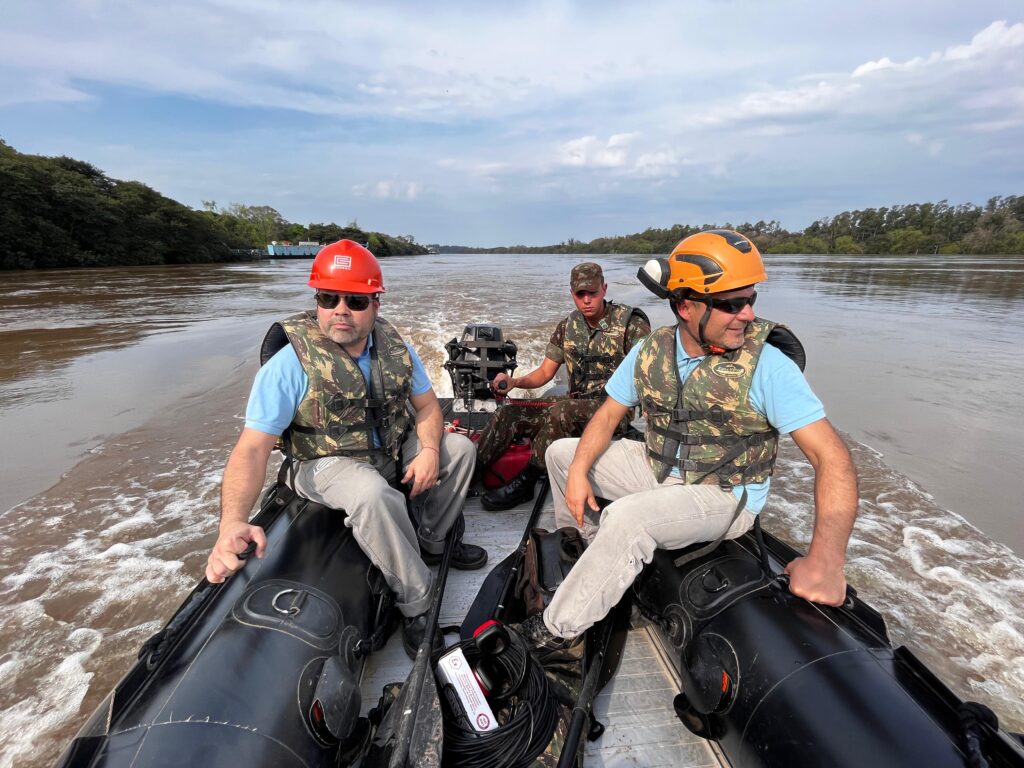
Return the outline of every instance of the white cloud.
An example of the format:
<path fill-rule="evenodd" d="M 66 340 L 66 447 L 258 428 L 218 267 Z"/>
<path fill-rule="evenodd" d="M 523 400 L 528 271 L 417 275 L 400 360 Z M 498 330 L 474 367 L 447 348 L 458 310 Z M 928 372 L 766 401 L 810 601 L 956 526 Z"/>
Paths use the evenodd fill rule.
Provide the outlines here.
<path fill-rule="evenodd" d="M 610 137 L 607 141 L 603 141 L 593 136 L 586 136 L 568 141 L 561 145 L 559 149 L 560 160 L 564 165 L 580 167 L 619 168 L 627 163 L 630 143 L 636 138 L 637 134 L 631 134 L 617 134 Z"/>
<path fill-rule="evenodd" d="M 979 120 L 978 112 L 989 112 L 983 122 L 991 128 L 1002 123 L 1012 128 L 1020 124 L 1012 115 L 1024 116 L 1024 32 L 1024 23 L 1009 24 L 1005 21 L 995 21 L 973 36 L 970 42 L 900 60 L 889 55 L 858 65 L 850 74 L 838 73 L 817 78 L 813 83 L 762 88 L 703 111 L 702 125 L 723 126 L 764 136 L 793 132 L 793 125 L 803 124 L 805 132 L 821 132 L 823 121 L 858 120 L 860 130 L 873 130 L 885 125 L 942 125 L 948 130 L 957 130 Z M 936 153 L 942 144 L 934 141 L 929 144 Z"/>
<path fill-rule="evenodd" d="M 408 181 L 383 181 L 367 184 L 357 184 L 352 187 L 353 194 L 357 197 L 408 202 L 413 202 L 418 198 L 421 188 L 420 183 Z"/>
<path fill-rule="evenodd" d="M 941 153 L 943 146 L 942 141 L 933 140 L 922 134 L 917 132 L 908 132 L 905 136 L 907 142 L 924 148 L 929 156 L 935 157 Z"/>
<path fill-rule="evenodd" d="M 877 61 L 868 62 L 857 67 L 852 73 L 852 77 L 856 78 L 881 70 L 890 69 L 895 66 L 888 57 L 884 57 Z"/>
<path fill-rule="evenodd" d="M 926 56 L 918 56 L 901 63 L 893 62 L 889 57 L 859 65 L 851 75 L 856 78 L 887 70 L 908 70 L 939 65 L 952 62 L 961 62 L 978 59 L 1010 49 L 1024 47 L 1024 23 L 1009 25 L 1006 20 L 997 20 L 976 34 L 969 43 L 951 46 L 942 51 L 935 51 Z"/>
<path fill-rule="evenodd" d="M 680 167 L 688 162 L 681 153 L 673 149 L 654 145 L 644 139 L 640 131 L 611 135 L 606 141 L 594 136 L 585 136 L 562 143 L 556 150 L 557 164 L 570 167 L 609 171 L 625 177 L 633 176 L 646 178 L 678 175 Z M 550 171 L 550 167 L 541 171 Z"/>

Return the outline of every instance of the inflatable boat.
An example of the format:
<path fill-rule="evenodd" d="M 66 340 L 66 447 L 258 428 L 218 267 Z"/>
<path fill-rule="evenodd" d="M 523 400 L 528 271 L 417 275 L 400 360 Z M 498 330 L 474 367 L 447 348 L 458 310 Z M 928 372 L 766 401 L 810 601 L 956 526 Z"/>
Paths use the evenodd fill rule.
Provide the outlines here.
<path fill-rule="evenodd" d="M 576 670 L 575 696 L 545 754 L 543 765 L 581 765 L 584 740 L 599 738 L 603 730 L 591 708 L 596 693 L 607 683 L 621 656 L 630 600 L 654 627 L 682 685 L 673 707 L 686 728 L 717 746 L 716 759 L 735 768 L 868 766 L 872 768 L 1024 766 L 1024 753 L 1019 738 L 1002 730 L 988 709 L 961 701 L 906 648 L 893 648 L 881 616 L 851 591 L 839 609 L 815 605 L 790 594 L 781 570 L 798 552 L 757 528 L 677 566 L 701 548 L 657 553 L 613 616 L 590 631 Z M 266 491 L 254 521 L 268 532 L 267 556 L 250 562 L 226 584 L 200 583 L 161 631 L 144 646 L 135 665 L 90 718 L 58 762 L 65 767 L 214 765 L 267 766 L 398 766 L 466 764 L 445 753 L 439 727 L 422 735 L 400 722 L 382 748 L 380 717 L 365 716 L 359 683 L 366 657 L 385 641 L 394 624 L 391 599 L 382 578 L 359 549 L 341 513 L 297 497 L 281 480 Z M 528 613 L 520 588 L 528 543 L 533 542 L 539 587 L 549 600 L 571 563 L 562 536 L 533 533 L 543 505 L 539 496 L 517 549 L 487 576 L 461 627 L 462 643 L 471 642 L 481 626 L 494 618 L 512 625 Z M 448 346 L 456 397 L 467 426 L 487 419 L 488 382 L 499 371 L 514 368 L 514 349 L 495 326 L 471 326 Z M 434 678 L 414 665 L 416 696 L 398 694 L 392 713 L 406 714 L 421 706 L 419 690 L 434 690 Z M 498 764 L 479 754 L 478 765 Z"/>
<path fill-rule="evenodd" d="M 347 765 L 364 749 L 369 735 L 369 724 L 360 716 L 359 675 L 364 660 L 390 630 L 391 600 L 383 579 L 361 551 L 339 512 L 300 498 L 279 482 L 266 491 L 254 523 L 263 526 L 269 539 L 265 559 L 248 561 L 240 572 L 223 584 L 200 583 L 160 632 L 144 645 L 137 662 L 87 722 L 60 760 L 60 766 L 207 766 L 222 765 L 300 767 Z"/>
<path fill-rule="evenodd" d="M 988 766 L 1024 766 L 1024 754 L 1019 737 L 1000 730 L 995 716 L 985 706 L 961 701 L 905 647 L 893 648 L 882 617 L 850 589 L 844 606 L 832 609 L 791 595 L 782 568 L 799 553 L 757 527 L 750 532 L 680 566 L 675 564 L 699 546 L 677 552 L 659 551 L 632 587 L 634 603 L 658 628 L 684 685 L 674 704 L 678 716 L 693 733 L 718 743 L 733 768 L 839 768 L 858 766 L 885 768 Z"/>

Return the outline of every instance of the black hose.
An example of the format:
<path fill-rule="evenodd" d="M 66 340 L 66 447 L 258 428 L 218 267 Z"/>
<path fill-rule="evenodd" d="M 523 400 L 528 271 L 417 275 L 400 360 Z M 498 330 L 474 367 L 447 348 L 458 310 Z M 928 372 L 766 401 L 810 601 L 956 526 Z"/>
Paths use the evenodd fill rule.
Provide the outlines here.
<path fill-rule="evenodd" d="M 500 706 L 495 716 L 500 726 L 495 730 L 480 732 L 471 729 L 462 718 L 445 716 L 442 765 L 463 768 L 529 768 L 550 742 L 558 720 L 558 702 L 548 678 L 543 669 L 526 647 L 526 643 L 518 633 L 509 630 L 509 646 L 500 654 L 488 657 L 500 670 L 502 679 L 511 681 L 506 694 L 492 697 L 491 704 Z M 469 663 L 474 666 L 482 657 L 474 639 L 459 644 Z"/>

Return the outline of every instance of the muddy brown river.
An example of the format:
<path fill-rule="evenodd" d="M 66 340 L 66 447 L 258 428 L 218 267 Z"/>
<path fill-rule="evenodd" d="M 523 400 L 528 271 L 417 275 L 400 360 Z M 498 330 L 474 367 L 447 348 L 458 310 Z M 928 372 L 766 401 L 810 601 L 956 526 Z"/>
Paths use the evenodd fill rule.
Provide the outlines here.
<path fill-rule="evenodd" d="M 239 431 L 261 336 L 273 320 L 312 305 L 307 260 L 230 265 L 0 273 L 0 666 L 0 766 L 49 766 L 98 702 L 133 662 L 138 646 L 166 620 L 198 579 L 216 528 L 218 487 L 224 462 Z M 1024 559 L 1024 466 L 1018 445 L 1024 422 L 1018 389 L 1024 378 L 1024 257 L 769 256 L 769 281 L 759 290 L 758 315 L 790 324 L 808 349 L 808 378 L 851 447 L 860 473 L 861 512 L 850 549 L 848 578 L 885 617 L 895 642 L 909 644 L 959 695 L 989 704 L 1009 729 L 1024 730 Z M 571 309 L 567 273 L 582 258 L 562 255 L 442 255 L 384 259 L 386 293 L 381 311 L 417 346 L 440 395 L 450 393 L 442 346 L 469 322 L 497 322 L 519 345 L 522 366 L 538 364 L 553 325 Z M 764 516 L 768 528 L 798 547 L 810 541 L 812 508 L 811 469 L 787 439 Z M 644 307 L 656 326 L 670 321 L 670 313 L 634 280 L 640 256 L 600 256 L 612 299 Z"/>

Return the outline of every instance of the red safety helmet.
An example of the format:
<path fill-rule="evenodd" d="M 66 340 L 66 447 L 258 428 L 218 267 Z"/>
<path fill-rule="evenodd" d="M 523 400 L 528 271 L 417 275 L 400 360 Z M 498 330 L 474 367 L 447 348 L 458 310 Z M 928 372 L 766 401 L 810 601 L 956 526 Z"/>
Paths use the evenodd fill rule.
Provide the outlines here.
<path fill-rule="evenodd" d="M 367 293 L 372 294 L 385 292 L 380 264 L 372 253 L 365 247 L 351 240 L 343 239 L 328 245 L 320 250 L 314 260 L 308 284 L 311 287 L 341 293 Z"/>

